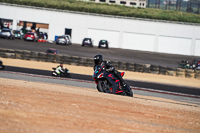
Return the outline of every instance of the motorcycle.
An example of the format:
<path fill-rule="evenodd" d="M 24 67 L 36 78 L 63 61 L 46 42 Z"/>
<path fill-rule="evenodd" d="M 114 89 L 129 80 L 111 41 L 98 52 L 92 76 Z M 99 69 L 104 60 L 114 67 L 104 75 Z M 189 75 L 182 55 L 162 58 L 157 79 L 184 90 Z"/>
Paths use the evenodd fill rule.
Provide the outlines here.
<path fill-rule="evenodd" d="M 133 91 L 127 83 L 127 86 L 126 87 L 122 87 L 120 84 L 119 78 L 118 80 L 112 73 L 111 73 L 107 71 L 106 70 L 105 66 L 97 65 L 95 68 L 94 75 L 93 73 L 93 78 L 94 80 L 97 85 L 97 90 L 100 92 L 115 94 L 123 95 L 133 97 Z M 123 77 L 124 76 L 124 72 L 121 72 L 121 76 Z"/>
<path fill-rule="evenodd" d="M 4 70 L 5 66 L 4 66 L 2 61 L 0 59 L 0 70 Z"/>
<path fill-rule="evenodd" d="M 55 68 L 51 68 L 55 71 L 52 72 L 52 76 L 59 77 L 64 77 L 71 78 L 71 75 L 68 69 L 65 69 L 64 72 L 60 72 L 60 74 L 57 74 L 55 70 L 57 69 Z"/>

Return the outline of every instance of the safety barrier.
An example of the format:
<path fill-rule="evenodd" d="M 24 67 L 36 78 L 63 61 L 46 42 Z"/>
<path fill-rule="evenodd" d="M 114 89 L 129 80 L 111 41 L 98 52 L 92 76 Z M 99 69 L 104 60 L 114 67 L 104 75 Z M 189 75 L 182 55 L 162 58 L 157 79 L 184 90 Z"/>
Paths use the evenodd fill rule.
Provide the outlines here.
<path fill-rule="evenodd" d="M 200 79 L 200 70 L 195 70 L 195 77 L 196 79 Z"/>
<path fill-rule="evenodd" d="M 26 60 L 40 61 L 44 62 L 61 63 L 71 65 L 83 66 L 92 67 L 94 66 L 94 63 L 93 58 L 80 57 L 78 56 L 61 55 L 47 54 L 43 52 L 36 52 L 32 51 L 7 49 L 0 48 L 0 57 L 5 58 L 19 59 Z M 195 70 L 178 68 L 174 68 L 163 66 L 159 66 L 148 64 L 140 64 L 132 62 L 124 62 L 114 61 L 110 61 L 111 63 L 116 69 L 130 71 L 145 73 L 149 73 L 166 75 L 173 76 L 181 77 L 192 78 L 200 79 L 200 70 Z"/>
<path fill-rule="evenodd" d="M 176 76 L 181 77 L 185 77 L 185 69 L 177 68 L 176 71 Z"/>

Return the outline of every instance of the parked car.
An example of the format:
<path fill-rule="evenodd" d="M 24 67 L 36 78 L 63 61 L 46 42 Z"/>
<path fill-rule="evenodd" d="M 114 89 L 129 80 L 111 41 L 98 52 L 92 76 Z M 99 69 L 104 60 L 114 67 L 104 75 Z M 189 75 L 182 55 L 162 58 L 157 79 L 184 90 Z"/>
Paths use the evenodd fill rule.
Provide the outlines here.
<path fill-rule="evenodd" d="M 200 65 L 200 60 L 194 59 L 193 61 L 192 59 L 191 68 L 193 69 L 197 69 L 198 68 L 199 69 L 198 65 L 199 67 Z"/>
<path fill-rule="evenodd" d="M 84 38 L 82 42 L 82 46 L 89 45 L 91 47 L 93 47 L 93 42 L 91 38 Z"/>
<path fill-rule="evenodd" d="M 21 30 L 13 30 L 13 35 L 14 33 L 15 38 L 22 39 L 23 38 L 23 34 Z"/>
<path fill-rule="evenodd" d="M 184 61 L 184 60 L 180 62 L 182 63 L 179 63 L 178 68 L 189 69 L 194 69 L 192 70 L 199 69 L 200 69 L 200 60 L 195 59 L 191 61 Z"/>
<path fill-rule="evenodd" d="M 108 48 L 108 41 L 106 40 L 100 40 L 99 43 L 98 48 L 105 47 L 103 48 Z"/>
<path fill-rule="evenodd" d="M 0 37 L 2 38 L 6 38 L 13 39 L 14 41 L 15 38 L 11 31 L 11 29 L 5 28 L 3 28 L 0 33 Z"/>
<path fill-rule="evenodd" d="M 46 51 L 47 54 L 58 54 L 58 50 L 53 48 L 48 48 Z"/>
<path fill-rule="evenodd" d="M 30 40 L 31 41 L 37 42 L 38 41 L 38 37 L 36 33 L 32 32 L 27 32 L 24 36 L 24 41 Z"/>
<path fill-rule="evenodd" d="M 188 69 L 192 68 L 191 67 L 188 61 L 186 61 L 182 60 L 181 63 L 178 64 L 178 68 Z"/>
<path fill-rule="evenodd" d="M 56 40 L 56 44 L 59 44 L 70 45 L 71 43 L 68 37 L 63 35 L 64 36 L 58 36 Z"/>

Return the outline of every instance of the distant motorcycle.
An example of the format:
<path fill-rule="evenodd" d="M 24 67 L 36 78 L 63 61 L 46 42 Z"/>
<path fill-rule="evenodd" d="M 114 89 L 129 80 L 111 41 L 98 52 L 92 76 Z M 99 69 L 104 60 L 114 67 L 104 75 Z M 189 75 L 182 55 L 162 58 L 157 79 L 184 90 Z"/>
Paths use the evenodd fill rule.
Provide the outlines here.
<path fill-rule="evenodd" d="M 0 59 L 0 70 L 4 70 L 5 66 L 4 66 L 2 61 Z"/>
<path fill-rule="evenodd" d="M 55 71 L 52 72 L 52 76 L 59 77 L 64 77 L 71 78 L 71 75 L 68 69 L 65 69 L 64 72 L 60 72 L 60 74 L 57 74 L 55 70 L 57 69 L 55 68 L 51 68 Z"/>
<path fill-rule="evenodd" d="M 95 70 L 93 76 L 93 80 L 94 78 L 96 85 L 97 83 L 97 90 L 100 92 L 115 94 L 117 94 L 133 97 L 133 91 L 127 83 L 127 86 L 126 87 L 122 87 L 120 84 L 119 78 L 118 80 L 112 73 L 106 71 L 105 66 L 97 65 L 95 68 Z M 124 76 L 124 72 L 121 72 L 121 76 L 123 77 Z M 116 90 L 113 89 L 116 88 Z"/>

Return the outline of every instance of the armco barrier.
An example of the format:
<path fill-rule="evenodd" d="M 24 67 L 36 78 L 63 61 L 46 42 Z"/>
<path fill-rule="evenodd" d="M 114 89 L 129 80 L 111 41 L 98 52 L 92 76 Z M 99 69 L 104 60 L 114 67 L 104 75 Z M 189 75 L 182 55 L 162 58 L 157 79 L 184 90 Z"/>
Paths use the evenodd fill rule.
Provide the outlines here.
<path fill-rule="evenodd" d="M 143 73 L 150 73 L 150 71 L 151 65 L 149 64 L 144 64 L 143 67 Z"/>
<path fill-rule="evenodd" d="M 53 62 L 56 63 L 61 63 L 62 61 L 62 55 L 55 55 L 55 57 L 53 58 L 55 58 Z"/>
<path fill-rule="evenodd" d="M 61 57 L 61 63 L 67 64 L 71 65 L 72 62 L 71 57 L 72 56 L 64 55 Z"/>
<path fill-rule="evenodd" d="M 200 79 L 200 70 L 195 70 L 195 77 L 196 79 Z"/>
<path fill-rule="evenodd" d="M 63 55 L 59 55 L 47 54 L 43 52 L 36 52 L 32 51 L 7 49 L 0 48 L 0 57 L 6 58 L 10 58 L 28 60 L 40 61 L 44 62 L 61 63 L 70 65 L 85 66 L 92 67 L 94 66 L 94 62 L 93 58 L 80 57 L 76 56 Z M 133 71 L 137 72 L 150 73 L 167 75 L 174 76 L 183 77 L 200 79 L 200 70 L 183 69 L 179 68 L 172 68 L 164 66 L 159 66 L 147 64 L 141 64 L 130 62 L 126 62 L 110 61 L 113 66 L 117 69 L 122 70 Z"/>
<path fill-rule="evenodd" d="M 118 69 L 121 70 L 126 70 L 126 62 L 118 62 Z"/>
<path fill-rule="evenodd" d="M 79 63 L 79 58 L 81 57 L 75 56 L 71 56 L 71 65 L 78 65 Z"/>
<path fill-rule="evenodd" d="M 49 62 L 55 62 L 55 55 L 53 54 L 46 54 L 46 61 Z"/>
<path fill-rule="evenodd" d="M 86 66 L 91 67 L 95 66 L 94 65 L 94 61 L 93 58 L 87 58 L 87 62 Z"/>
<path fill-rule="evenodd" d="M 177 68 L 176 71 L 176 76 L 181 77 L 185 77 L 185 69 L 179 68 Z"/>
<path fill-rule="evenodd" d="M 15 50 L 15 59 L 23 59 L 23 55 L 21 50 Z"/>
<path fill-rule="evenodd" d="M 133 61 L 132 63 L 127 62 L 129 63 L 126 63 L 126 70 L 129 71 L 134 71 L 135 69 Z"/>
<path fill-rule="evenodd" d="M 86 66 L 87 64 L 87 58 L 83 57 L 81 58 L 79 58 L 78 62 L 78 66 Z"/>
<path fill-rule="evenodd" d="M 134 66 L 135 69 L 133 70 L 136 72 L 143 72 L 143 64 L 139 64 L 135 63 Z"/>
<path fill-rule="evenodd" d="M 37 61 L 38 61 L 39 57 L 38 59 L 38 52 L 36 52 L 32 51 L 30 54 L 30 60 Z"/>
<path fill-rule="evenodd" d="M 186 69 L 185 72 L 185 77 L 190 78 L 194 78 L 195 75 L 194 70 L 188 69 Z"/>
<path fill-rule="evenodd" d="M 176 76 L 176 68 L 173 68 L 167 67 L 167 75 L 172 76 Z"/>
<path fill-rule="evenodd" d="M 167 73 L 167 67 L 163 66 L 159 66 L 159 74 L 166 75 Z"/>
<path fill-rule="evenodd" d="M 39 52 L 38 55 L 38 61 L 46 62 L 47 60 L 47 54 L 42 52 Z"/>
<path fill-rule="evenodd" d="M 159 72 L 159 66 L 153 65 L 151 65 L 150 70 L 150 72 L 154 74 L 158 74 Z"/>
<path fill-rule="evenodd" d="M 30 60 L 30 53 L 32 52 L 24 50 L 22 53 L 22 56 L 24 60 Z"/>
<path fill-rule="evenodd" d="M 117 69 L 119 69 L 118 65 L 119 67 L 118 62 L 119 61 L 110 61 L 110 62 L 114 68 L 115 67 Z"/>

